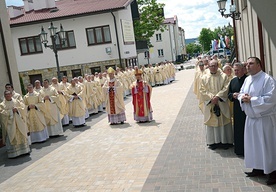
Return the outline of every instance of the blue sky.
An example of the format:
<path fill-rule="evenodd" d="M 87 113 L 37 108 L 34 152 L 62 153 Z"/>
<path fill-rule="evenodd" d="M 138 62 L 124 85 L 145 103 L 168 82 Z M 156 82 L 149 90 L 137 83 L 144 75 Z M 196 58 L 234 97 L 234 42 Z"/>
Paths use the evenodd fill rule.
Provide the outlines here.
<path fill-rule="evenodd" d="M 21 0 L 5 0 L 7 6 L 10 5 L 14 5 L 18 6 L 23 5 L 23 1 Z"/>
<path fill-rule="evenodd" d="M 181 27 L 185 30 L 185 34 L 186 38 L 194 38 L 198 37 L 202 28 L 208 28 L 213 29 L 219 26 L 221 27 L 228 24 L 230 22 L 232 26 L 232 19 L 230 18 L 226 19 L 222 18 L 218 10 L 217 0 L 157 0 L 158 3 L 165 3 L 165 8 L 164 10 L 166 18 L 172 17 L 177 14 L 179 25 Z M 23 0 L 5 0 L 7 5 L 23 5 Z M 229 13 L 229 0 L 226 6 L 227 12 L 225 13 Z"/>

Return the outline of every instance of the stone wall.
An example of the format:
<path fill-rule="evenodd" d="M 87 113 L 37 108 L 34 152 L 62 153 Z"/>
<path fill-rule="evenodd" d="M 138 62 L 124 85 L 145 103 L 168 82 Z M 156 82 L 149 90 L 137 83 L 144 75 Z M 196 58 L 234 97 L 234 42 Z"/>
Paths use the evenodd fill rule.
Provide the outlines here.
<path fill-rule="evenodd" d="M 74 65 L 62 66 L 60 68 L 60 72 L 65 71 L 67 72 L 67 76 L 69 80 L 72 79 L 72 70 L 79 69 L 81 69 L 82 75 L 87 74 L 91 74 L 91 68 L 96 67 L 100 67 L 102 72 L 104 72 L 107 66 L 113 65 L 114 66 L 119 66 L 120 64 L 119 60 L 117 59 L 115 60 L 103 61 L 95 62 L 84 64 L 78 64 Z M 42 75 L 42 79 L 49 79 L 51 82 L 52 77 L 57 77 L 57 68 L 55 67 L 53 68 L 42 69 L 36 70 L 25 71 L 23 72 L 19 72 L 19 74 L 23 81 L 23 83 L 25 87 L 25 89 L 30 82 L 30 76 L 33 75 L 37 75 L 41 74 Z M 122 63 L 124 63 L 123 60 Z"/>

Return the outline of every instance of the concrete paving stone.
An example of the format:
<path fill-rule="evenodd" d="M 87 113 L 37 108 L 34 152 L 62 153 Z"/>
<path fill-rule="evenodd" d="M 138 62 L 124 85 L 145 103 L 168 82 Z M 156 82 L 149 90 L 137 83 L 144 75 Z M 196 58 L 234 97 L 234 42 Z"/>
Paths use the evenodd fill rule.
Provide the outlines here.
<path fill-rule="evenodd" d="M 262 190 L 263 191 L 267 192 L 271 191 L 275 192 L 276 190 L 276 189 L 271 186 L 261 185 L 260 186 Z"/>
<path fill-rule="evenodd" d="M 201 191 L 197 186 L 202 186 L 206 191 L 214 189 L 218 189 L 230 191 L 241 191 L 241 189 L 234 187 L 238 186 L 243 187 L 247 185 L 246 181 L 248 181 L 243 172 L 245 171 L 243 159 L 236 157 L 232 148 L 228 150 L 220 150 L 212 151 L 207 149 L 205 142 L 205 129 L 202 120 L 203 117 L 196 108 L 190 106 L 196 106 L 196 101 L 190 91 L 188 96 L 179 112 L 178 116 L 158 157 L 151 171 L 154 175 L 158 175 L 158 171 L 159 169 L 160 181 L 163 177 L 161 176 L 167 176 L 175 174 L 179 177 L 183 178 L 183 182 L 187 190 L 193 187 L 192 191 Z M 204 175 L 203 179 L 193 178 L 193 176 L 198 177 Z M 159 186 L 161 192 L 164 184 Z M 203 169 L 210 166 L 210 169 Z M 248 185 L 255 185 L 251 182 Z M 144 186 L 148 185 L 146 180 L 146 182 Z M 180 161 L 175 159 L 180 158 Z"/>
<path fill-rule="evenodd" d="M 63 137 L 51 139 L 42 144 L 36 144 L 32 146 L 33 152 L 30 156 L 19 158 L 13 161 L 0 157 L 0 191 L 29 191 L 56 191 L 60 192 L 77 191 L 94 191 L 99 192 L 116 191 L 120 192 L 161 191 L 201 192 L 254 191 L 275 191 L 275 186 L 269 187 L 264 185 L 265 178 L 250 179 L 246 178 L 243 172 L 247 171 L 244 167 L 243 159 L 236 157 L 232 148 L 225 150 L 209 150 L 206 145 L 205 140 L 206 131 L 203 122 L 203 116 L 198 108 L 196 99 L 192 91 L 192 83 L 194 75 L 194 70 L 184 70 L 177 73 L 177 80 L 169 85 L 153 88 L 152 100 L 154 121 L 144 124 L 138 124 L 133 120 L 131 98 L 126 99 L 127 122 L 123 125 L 110 126 L 107 122 L 106 113 L 102 113 L 89 119 L 85 128 L 81 129 L 67 128 Z M 5 154 L 1 148 L 0 154 Z"/>

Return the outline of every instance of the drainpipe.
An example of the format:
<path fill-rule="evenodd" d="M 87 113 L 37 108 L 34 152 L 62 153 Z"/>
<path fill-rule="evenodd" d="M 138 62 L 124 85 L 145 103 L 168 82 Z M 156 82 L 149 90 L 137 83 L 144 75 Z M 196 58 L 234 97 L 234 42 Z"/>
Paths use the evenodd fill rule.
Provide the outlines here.
<path fill-rule="evenodd" d="M 172 58 L 172 62 L 174 62 L 173 58 L 173 54 L 172 45 L 171 34 L 170 25 L 168 25 L 169 27 L 169 34 L 170 42 L 171 52 Z"/>
<path fill-rule="evenodd" d="M 177 39 L 178 40 L 176 37 L 175 31 L 175 27 L 173 24 L 173 32 L 174 44 L 176 55 L 176 56 L 175 60 L 177 60 L 178 51 L 178 47 L 175 45 L 178 45 Z"/>
<path fill-rule="evenodd" d="M 259 18 L 259 16 L 257 21 L 258 25 L 258 34 L 259 40 L 260 54 L 260 58 L 262 62 L 262 66 L 261 66 L 263 71 L 265 71 L 265 63 L 264 50 L 263 35 L 262 24 Z M 272 66 L 270 66 L 270 69 L 272 69 Z M 272 65 L 271 61 L 270 64 L 271 65 Z M 270 75 L 272 75 L 271 73 Z"/>
<path fill-rule="evenodd" d="M 9 81 L 12 85 L 13 84 L 12 79 L 11 73 L 9 60 L 7 51 L 5 39 L 4 35 L 3 28 L 1 20 L 1 17 L 0 20 L 0 27 L 1 39 L 3 43 L 3 46 L 4 54 L 6 62 L 5 61 L 8 73 Z"/>
<path fill-rule="evenodd" d="M 113 16 L 115 28 L 116 36 L 117 44 L 118 52 L 119 56 L 120 68 L 122 68 L 122 64 L 121 57 L 120 48 L 118 36 L 118 31 L 116 21 L 115 14 L 114 16 L 113 12 L 111 12 L 112 16 Z"/>
<path fill-rule="evenodd" d="M 236 62 L 239 62 L 239 56 L 238 53 L 239 55 L 238 50 L 239 50 L 238 46 L 237 37 L 236 26 L 234 14 L 233 12 L 233 24 L 234 38 L 235 50 L 236 58 Z M 231 0 L 231 5 L 233 5 L 234 4 L 234 0 Z"/>

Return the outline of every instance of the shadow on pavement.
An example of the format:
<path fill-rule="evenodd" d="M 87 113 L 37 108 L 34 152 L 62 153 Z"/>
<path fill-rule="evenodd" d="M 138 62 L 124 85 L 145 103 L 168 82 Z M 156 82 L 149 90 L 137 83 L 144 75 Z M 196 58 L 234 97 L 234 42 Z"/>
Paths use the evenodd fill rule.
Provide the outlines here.
<path fill-rule="evenodd" d="M 57 136 L 51 137 L 47 140 L 43 142 L 38 143 L 34 143 L 30 146 L 32 150 L 33 149 L 41 149 L 41 148 L 49 146 L 55 143 L 62 142 L 60 141 L 65 141 L 67 137 L 68 136 L 60 135 L 62 136 Z"/>
<path fill-rule="evenodd" d="M 159 123 L 154 120 L 150 121 L 152 122 L 142 122 L 144 123 L 140 122 L 138 122 L 136 123 L 140 125 L 139 126 L 147 127 L 148 126 L 157 126 L 157 127 L 162 123 Z"/>
<path fill-rule="evenodd" d="M 230 147 L 229 149 L 217 149 L 213 151 L 215 152 L 221 156 L 221 157 L 226 158 L 235 158 L 239 157 L 234 153 L 234 147 Z"/>
<path fill-rule="evenodd" d="M 93 126 L 84 125 L 86 126 L 80 127 L 70 127 L 70 131 L 74 132 L 78 131 L 79 132 L 83 132 L 91 128 Z"/>
<path fill-rule="evenodd" d="M 128 123 L 126 123 L 122 124 L 110 125 L 111 128 L 118 129 L 125 129 L 130 127 L 132 126 Z"/>
<path fill-rule="evenodd" d="M 4 165 L 4 167 L 15 166 L 23 164 L 32 160 L 32 157 L 31 159 L 30 154 L 26 154 L 18 156 L 19 157 L 12 158 L 8 158 L 8 156 L 6 152 L 6 148 L 4 147 L 3 147 L 0 152 L 1 159 L 0 160 L 0 166 Z"/>

